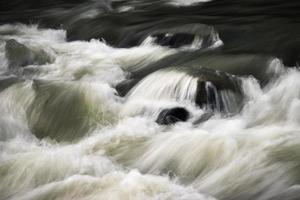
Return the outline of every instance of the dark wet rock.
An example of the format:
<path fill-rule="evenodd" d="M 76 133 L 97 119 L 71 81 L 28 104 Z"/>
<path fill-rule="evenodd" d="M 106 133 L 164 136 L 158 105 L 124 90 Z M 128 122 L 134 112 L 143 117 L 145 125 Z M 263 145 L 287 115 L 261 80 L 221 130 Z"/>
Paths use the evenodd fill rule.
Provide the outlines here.
<path fill-rule="evenodd" d="M 242 105 L 243 99 L 243 94 L 242 90 L 240 86 L 240 80 L 236 77 L 229 74 L 208 69 L 202 69 L 200 75 L 198 70 L 194 70 L 193 76 L 199 77 L 198 82 L 195 103 L 202 108 L 207 109 L 211 111 L 215 111 L 227 113 L 236 113 L 240 111 Z"/>
<path fill-rule="evenodd" d="M 0 77 L 0 92 L 17 83 L 23 82 L 24 80 L 24 79 L 12 76 L 7 76 L 9 77 Z"/>
<path fill-rule="evenodd" d="M 6 56 L 8 60 L 9 68 L 12 69 L 29 65 L 40 65 L 48 63 L 53 62 L 53 58 L 46 53 L 45 51 L 41 50 L 35 50 L 31 49 L 23 44 L 20 43 L 13 39 L 7 41 L 5 46 Z"/>
<path fill-rule="evenodd" d="M 202 123 L 210 119 L 214 114 L 212 113 L 205 113 L 203 114 L 197 119 L 193 122 L 193 125 L 197 125 Z"/>
<path fill-rule="evenodd" d="M 203 24 L 198 24 L 190 23 L 192 24 L 181 25 L 179 24 L 166 27 L 153 28 L 148 32 L 141 32 L 140 36 L 145 37 L 145 36 L 153 38 L 154 43 L 158 44 L 162 46 L 167 46 L 171 48 L 177 48 L 185 46 L 189 46 L 193 45 L 195 49 L 196 48 L 202 49 L 213 46 L 218 40 L 219 42 L 219 37 L 217 33 L 213 27 Z M 125 39 L 124 41 L 121 43 L 124 43 Z"/>
<path fill-rule="evenodd" d="M 199 106 L 207 109 L 211 111 L 218 111 L 228 113 L 233 113 L 238 112 L 241 108 L 242 103 L 243 99 L 243 93 L 240 84 L 241 84 L 239 78 L 223 72 L 203 68 L 199 69 L 191 67 L 185 72 L 193 76 L 198 78 L 198 82 L 195 103 Z M 234 106 L 230 107 L 226 104 L 231 104 L 234 103 Z M 232 93 L 231 97 L 228 93 Z M 230 101 L 232 102 L 225 102 Z M 231 98 L 234 97 L 234 99 Z"/>
<path fill-rule="evenodd" d="M 274 58 L 270 56 L 266 55 L 248 54 L 235 54 L 231 53 L 211 52 L 204 52 L 206 53 L 201 53 L 197 55 L 197 53 L 193 54 L 193 53 L 188 56 L 183 61 L 178 61 L 183 64 L 185 63 L 192 68 L 197 69 L 201 68 L 205 68 L 234 75 L 242 76 L 245 75 L 251 75 L 261 81 L 265 80 L 270 77 L 268 73 L 268 69 L 270 65 L 270 63 Z"/>
<path fill-rule="evenodd" d="M 188 111 L 184 108 L 180 107 L 175 107 L 177 108 L 166 109 L 162 110 L 158 116 L 156 122 L 161 125 L 169 125 L 174 124 L 181 121 L 182 122 L 186 121 L 189 119 L 190 115 Z"/>
<path fill-rule="evenodd" d="M 201 72 L 201 69 L 210 69 L 216 71 L 224 72 L 229 74 L 241 76 L 247 75 L 251 75 L 257 79 L 263 81 L 272 77 L 268 74 L 268 70 L 270 62 L 275 58 L 269 55 L 247 54 L 241 54 L 229 52 L 225 52 L 220 50 L 205 50 L 207 51 L 185 52 L 179 52 L 164 58 L 143 68 L 135 70 L 130 71 L 130 78 L 142 78 L 151 73 L 161 69 L 168 68 L 176 68 L 186 70 L 191 74 L 195 74 L 195 70 Z"/>
<path fill-rule="evenodd" d="M 154 42 L 162 46 L 167 46 L 173 48 L 177 48 L 186 45 L 191 45 L 195 38 L 195 35 L 186 33 L 178 33 L 172 34 L 174 33 L 169 33 L 165 34 L 161 33 L 159 34 L 155 34 L 151 36 L 154 38 Z"/>
<path fill-rule="evenodd" d="M 139 83 L 139 79 L 127 79 L 116 85 L 116 89 L 118 93 L 119 96 L 124 97 L 131 89 L 132 88 L 137 84 L 138 81 Z"/>

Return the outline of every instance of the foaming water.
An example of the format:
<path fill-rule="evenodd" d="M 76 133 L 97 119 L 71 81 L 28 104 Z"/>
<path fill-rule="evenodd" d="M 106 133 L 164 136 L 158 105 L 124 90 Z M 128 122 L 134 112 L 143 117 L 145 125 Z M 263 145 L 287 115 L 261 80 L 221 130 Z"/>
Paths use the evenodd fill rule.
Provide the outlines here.
<path fill-rule="evenodd" d="M 210 0 L 172 0 L 171 3 L 172 5 L 181 6 L 190 6 L 194 4 L 206 2 L 212 1 Z"/>
<path fill-rule="evenodd" d="M 65 42 L 65 32 L 61 30 L 39 29 L 35 26 L 13 25 L 0 26 L 0 50 L 1 68 L 5 73 L 0 76 L 0 199 L 31 199 L 153 199 L 199 200 L 230 199 L 236 200 L 251 199 L 267 200 L 276 199 L 291 199 L 299 197 L 300 135 L 300 74 L 299 69 L 285 69 L 279 60 L 275 59 L 271 62 L 270 69 L 275 75 L 263 89 L 257 80 L 251 77 L 241 77 L 241 87 L 245 96 L 241 111 L 233 115 L 224 115 L 214 111 L 212 117 L 198 124 L 193 124 L 194 120 L 210 109 L 195 104 L 199 78 L 177 69 L 157 71 L 145 77 L 123 98 L 119 97 L 114 88 L 116 84 L 125 79 L 130 71 L 136 68 L 143 69 L 149 64 L 177 51 L 151 44 L 144 44 L 134 48 L 122 49 L 112 47 L 99 40 L 70 42 Z M 11 38 L 35 50 L 41 49 L 55 58 L 51 63 L 24 66 L 14 70 L 9 70 L 3 44 Z M 185 107 L 193 116 L 189 121 L 167 126 L 155 124 L 155 119 L 163 108 Z M 226 90 L 218 91 L 213 82 L 205 81 L 205 93 L 214 93 L 215 102 L 227 102 L 226 108 L 235 107 L 233 94 Z"/>
<path fill-rule="evenodd" d="M 133 89 L 131 93 L 128 94 L 128 99 L 140 98 L 142 97 L 146 99 L 158 99 L 156 100 L 163 99 L 172 99 L 180 101 L 188 101 L 192 102 L 195 101 L 195 97 L 197 86 L 197 79 L 184 73 L 173 71 L 163 71 L 161 72 L 157 72 L 151 75 L 147 76 L 141 83 L 137 85 L 137 87 Z"/>
<path fill-rule="evenodd" d="M 159 71 L 149 75 L 145 78 L 135 87 L 127 94 L 126 99 L 126 103 L 122 111 L 122 115 L 132 115 L 130 116 L 141 114 L 146 115 L 149 117 L 156 117 L 162 109 L 166 108 L 170 108 L 178 106 L 186 107 L 197 112 L 195 107 L 195 103 L 196 93 L 198 83 L 198 79 L 187 74 L 183 72 L 174 71 L 170 70 L 165 70 L 163 71 Z"/>

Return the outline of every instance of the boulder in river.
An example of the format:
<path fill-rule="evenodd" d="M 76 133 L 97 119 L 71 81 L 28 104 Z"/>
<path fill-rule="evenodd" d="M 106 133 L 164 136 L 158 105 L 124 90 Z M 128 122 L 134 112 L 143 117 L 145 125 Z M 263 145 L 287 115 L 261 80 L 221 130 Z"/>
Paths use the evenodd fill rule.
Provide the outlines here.
<path fill-rule="evenodd" d="M 0 76 L 0 92 L 4 90 L 17 83 L 23 82 L 25 80 L 23 79 L 18 77 L 10 76 Z"/>
<path fill-rule="evenodd" d="M 193 123 L 193 125 L 197 125 L 202 123 L 208 120 L 212 117 L 213 117 L 214 114 L 210 112 L 202 114 L 198 119 L 196 119 Z"/>
<path fill-rule="evenodd" d="M 188 45 L 192 43 L 194 40 L 195 36 L 193 34 L 183 33 L 167 34 L 159 33 L 161 34 L 157 34 L 153 35 L 154 41 L 156 43 L 162 46 L 167 46 L 172 48 L 176 48 L 184 45 Z"/>
<path fill-rule="evenodd" d="M 181 121 L 183 122 L 188 120 L 190 116 L 189 112 L 184 108 L 182 107 L 174 107 L 176 108 L 171 108 L 162 110 L 158 116 L 156 122 L 161 125 L 167 125 L 174 124 Z"/>
<path fill-rule="evenodd" d="M 37 50 L 30 48 L 23 44 L 13 39 L 11 39 L 7 41 L 5 46 L 6 56 L 8 60 L 9 69 L 12 69 L 29 65 L 42 65 L 44 64 L 53 62 L 54 59 L 43 50 Z"/>
<path fill-rule="evenodd" d="M 28 126 L 37 138 L 50 138 L 59 141 L 75 141 L 92 131 L 97 127 L 114 123 L 116 119 L 114 114 L 105 103 L 104 99 L 96 94 L 99 92 L 96 88 L 90 86 L 89 84 L 65 81 L 33 80 L 32 87 L 35 93 L 34 99 L 26 111 Z"/>

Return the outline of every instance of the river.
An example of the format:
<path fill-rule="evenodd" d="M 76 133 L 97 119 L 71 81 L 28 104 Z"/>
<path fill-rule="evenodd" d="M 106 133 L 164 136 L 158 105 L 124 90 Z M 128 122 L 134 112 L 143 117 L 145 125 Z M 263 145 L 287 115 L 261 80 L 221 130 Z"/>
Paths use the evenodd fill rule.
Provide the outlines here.
<path fill-rule="evenodd" d="M 212 16 L 208 11 L 200 17 L 195 13 L 200 5 L 219 13 L 214 1 L 140 1 L 112 1 L 114 6 L 108 7 L 110 1 L 94 1 L 60 9 L 49 3 L 49 10 L 45 11 L 42 5 L 29 11 L 30 5 L 6 11 L 2 11 L 0 32 L 0 200 L 177 200 L 300 200 L 300 103 L 299 38 L 294 37 L 298 33 L 299 23 L 292 14 L 280 19 L 272 14 L 272 23 L 249 22 L 250 18 L 257 20 L 252 14 L 243 25 L 235 25 L 226 14 L 218 15 L 223 21 L 202 17 L 206 15 Z M 276 32 L 264 32 L 264 28 L 279 23 L 286 23 Z M 62 27 L 55 26 L 59 16 L 61 21 Z M 252 34 L 255 30 L 261 31 L 262 36 Z M 24 9 L 24 16 L 19 17 L 20 9 Z M 268 5 L 276 13 L 277 6 Z M 188 15 L 176 13 L 177 8 Z M 283 20 L 291 21 L 291 26 Z M 292 30 L 293 23 L 298 25 Z M 25 22 L 32 18 L 32 23 Z"/>

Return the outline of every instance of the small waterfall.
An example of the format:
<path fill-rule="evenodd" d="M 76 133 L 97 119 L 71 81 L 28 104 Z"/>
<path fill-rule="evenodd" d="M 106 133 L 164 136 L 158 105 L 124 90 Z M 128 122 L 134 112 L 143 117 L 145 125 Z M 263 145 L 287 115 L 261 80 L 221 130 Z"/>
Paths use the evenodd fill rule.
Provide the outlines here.
<path fill-rule="evenodd" d="M 221 104 L 223 103 L 221 98 L 220 97 L 219 92 L 218 92 L 216 87 L 209 81 L 205 82 L 205 87 L 206 97 L 207 101 L 206 108 L 212 110 L 217 109 L 215 110 L 221 111 Z"/>
<path fill-rule="evenodd" d="M 168 70 L 162 70 L 149 75 L 142 80 L 127 94 L 126 99 L 126 105 L 123 110 L 124 113 L 134 115 L 143 113 L 147 115 L 153 116 L 157 116 L 160 111 L 164 108 L 176 107 L 177 106 L 190 107 L 194 107 L 195 100 L 197 91 L 197 83 L 198 79 L 187 74 L 183 72 Z"/>
<path fill-rule="evenodd" d="M 127 99 L 140 98 L 161 100 L 165 99 L 170 100 L 183 101 L 187 101 L 194 102 L 195 100 L 197 85 L 197 78 L 195 78 L 182 72 L 172 71 L 160 71 L 152 74 L 148 76 L 144 79 L 134 88 L 132 90 L 128 95 Z"/>
<path fill-rule="evenodd" d="M 241 104 L 241 99 L 240 95 L 233 92 L 234 91 L 224 89 L 222 90 L 217 89 L 217 88 L 211 81 L 207 81 L 204 83 L 206 102 L 203 107 L 211 112 L 222 112 L 226 114 L 230 114 L 236 113 L 240 110 Z"/>
<path fill-rule="evenodd" d="M 190 75 L 183 71 L 169 70 L 162 70 L 157 72 L 156 72 L 149 75 L 139 82 L 127 95 L 127 106 L 125 106 L 125 112 L 134 114 L 143 113 L 152 113 L 151 115 L 157 114 L 162 108 L 167 108 L 179 106 L 189 107 L 193 110 L 197 110 L 199 106 L 207 112 L 238 113 L 240 107 L 239 96 L 229 89 L 218 89 L 212 81 L 200 81 L 204 77 L 195 77 Z M 201 99 L 201 103 L 196 99 Z"/>

